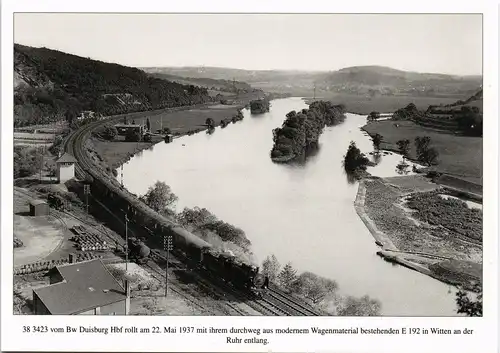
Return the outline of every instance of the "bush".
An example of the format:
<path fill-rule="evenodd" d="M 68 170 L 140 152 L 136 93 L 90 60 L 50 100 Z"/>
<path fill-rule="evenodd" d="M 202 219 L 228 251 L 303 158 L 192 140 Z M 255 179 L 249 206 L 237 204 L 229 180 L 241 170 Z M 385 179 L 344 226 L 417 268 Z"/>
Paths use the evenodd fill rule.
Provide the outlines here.
<path fill-rule="evenodd" d="M 130 142 L 140 142 L 142 137 L 141 133 L 139 131 L 135 130 L 129 130 L 126 135 L 125 137 L 125 141 Z"/>
<path fill-rule="evenodd" d="M 42 157 L 43 155 L 41 151 L 35 148 L 16 146 L 14 149 L 14 158 L 13 169 L 14 178 L 25 177 L 30 176 L 38 172 L 42 166 Z"/>

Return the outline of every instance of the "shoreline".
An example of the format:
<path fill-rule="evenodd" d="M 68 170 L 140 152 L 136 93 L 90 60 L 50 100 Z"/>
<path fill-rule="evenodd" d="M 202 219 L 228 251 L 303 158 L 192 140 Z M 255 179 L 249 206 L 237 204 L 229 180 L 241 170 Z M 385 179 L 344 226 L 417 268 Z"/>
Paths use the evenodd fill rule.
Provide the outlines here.
<path fill-rule="evenodd" d="M 366 190 L 365 180 L 370 179 L 369 177 L 362 179 L 359 183 L 358 189 L 354 203 L 355 210 L 367 229 L 373 237 L 377 246 L 382 248 L 376 253 L 386 261 L 398 263 L 403 266 L 429 276 L 442 282 L 453 285 L 457 285 L 457 283 L 446 279 L 433 273 L 431 269 L 417 262 L 412 261 L 407 257 L 414 258 L 423 258 L 430 262 L 428 257 L 434 257 L 434 261 L 442 261 L 445 259 L 436 255 L 429 254 L 423 257 L 419 254 L 398 249 L 388 235 L 378 229 L 376 222 L 368 215 L 365 204 Z M 117 142 L 111 142 L 103 141 L 104 143 L 113 144 L 130 144 L 135 145 L 133 149 L 120 154 L 112 164 L 107 164 L 111 169 L 116 170 L 122 165 L 126 163 L 133 157 L 146 149 L 150 149 L 156 144 L 165 141 L 161 138 L 157 138 L 150 142 L 131 143 Z M 184 131 L 176 133 L 176 138 L 190 135 L 190 130 L 193 126 L 185 125 Z M 230 106 L 226 110 L 228 113 L 245 108 L 245 104 Z M 100 155 L 105 165 L 107 160 L 95 147 L 94 149 L 96 154 Z M 207 126 L 200 126 L 196 134 L 207 130 Z M 178 112 L 168 112 L 168 116 L 172 117 L 172 115 Z M 190 111 L 196 109 L 190 107 L 184 110 Z M 89 140 L 93 143 L 98 139 L 90 138 Z M 150 117 L 150 120 L 156 117 L 158 121 L 158 116 Z M 216 122 L 216 126 L 220 126 L 220 122 Z M 304 100 L 304 97 L 299 97 Z M 365 131 L 363 127 L 361 129 Z"/>
<path fill-rule="evenodd" d="M 375 243 L 380 249 L 375 253 L 385 261 L 403 266 L 407 268 L 428 276 L 441 282 L 449 285 L 465 287 L 467 289 L 471 288 L 471 279 L 468 273 L 459 271 L 455 272 L 451 271 L 445 273 L 441 270 L 441 274 L 433 271 L 436 267 L 443 268 L 442 263 L 461 262 L 457 258 L 424 252 L 405 249 L 401 250 L 394 244 L 389 235 L 379 229 L 375 221 L 368 215 L 366 201 L 366 180 L 374 181 L 379 180 L 386 185 L 391 185 L 383 178 L 374 178 L 370 175 L 360 180 L 356 197 L 353 203 L 356 212 L 375 241 Z M 404 176 L 400 177 L 409 179 L 413 176 Z M 407 246 L 412 247 L 411 241 Z M 419 193 L 424 191 L 415 191 Z"/>

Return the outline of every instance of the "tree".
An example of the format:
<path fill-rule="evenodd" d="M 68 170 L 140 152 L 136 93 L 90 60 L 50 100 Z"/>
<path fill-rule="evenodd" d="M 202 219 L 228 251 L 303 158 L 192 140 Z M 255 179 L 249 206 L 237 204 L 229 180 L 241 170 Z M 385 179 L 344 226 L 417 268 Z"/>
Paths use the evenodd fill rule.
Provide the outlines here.
<path fill-rule="evenodd" d="M 175 208 L 175 204 L 179 198 L 171 191 L 171 189 L 166 183 L 161 181 L 157 181 L 154 186 L 149 188 L 147 193 L 141 197 L 141 200 L 150 207 L 156 211 L 161 214 L 169 213 L 169 209 Z"/>
<path fill-rule="evenodd" d="M 396 166 L 396 172 L 401 175 L 405 175 L 409 173 L 408 172 L 409 164 L 407 163 L 403 160 Z"/>
<path fill-rule="evenodd" d="M 439 155 L 438 151 L 434 148 L 431 147 L 431 148 L 426 149 L 423 153 L 421 157 L 422 162 L 423 162 L 429 166 L 430 166 L 437 163 L 437 160 Z"/>
<path fill-rule="evenodd" d="M 368 159 L 357 147 L 354 141 L 351 141 L 350 146 L 349 144 L 348 150 L 344 158 L 343 164 L 346 172 L 350 173 L 354 173 L 366 170 L 369 163 Z"/>
<path fill-rule="evenodd" d="M 74 122 L 78 115 L 78 114 L 75 109 L 71 108 L 69 108 L 65 113 L 65 119 L 68 123 L 70 125 Z"/>
<path fill-rule="evenodd" d="M 403 156 L 403 160 L 406 157 L 408 157 L 408 155 L 410 148 L 410 140 L 406 139 L 405 140 L 401 140 L 397 141 L 397 144 L 398 148 Z"/>
<path fill-rule="evenodd" d="M 126 135 L 125 137 L 125 141 L 130 142 L 138 142 L 140 141 L 142 137 L 141 133 L 137 130 L 129 129 L 131 130 L 128 130 Z"/>
<path fill-rule="evenodd" d="M 151 125 L 149 117 L 148 117 L 146 121 L 147 130 L 150 131 L 151 131 Z"/>
<path fill-rule="evenodd" d="M 431 141 L 430 137 L 426 136 L 422 137 L 419 136 L 415 138 L 415 143 L 416 149 L 417 159 L 420 160 L 427 149 Z"/>
<path fill-rule="evenodd" d="M 304 272 L 297 278 L 293 285 L 294 291 L 301 295 L 310 300 L 315 304 L 317 304 L 323 300 L 327 296 L 334 293 L 338 289 L 338 285 L 335 281 L 325 278 L 319 276 L 313 273 L 309 272 Z"/>
<path fill-rule="evenodd" d="M 152 142 L 152 137 L 151 132 L 150 134 L 149 132 L 145 134 L 143 138 L 144 142 Z"/>
<path fill-rule="evenodd" d="M 373 145 L 376 152 L 379 152 L 380 148 L 380 144 L 381 144 L 383 140 L 383 136 L 377 133 L 372 138 Z"/>
<path fill-rule="evenodd" d="M 127 125 L 127 118 L 125 115 L 123 118 L 123 124 L 126 125 Z"/>
<path fill-rule="evenodd" d="M 476 293 L 475 298 L 471 298 L 471 296 L 465 290 L 461 289 L 456 293 L 457 313 L 461 313 L 465 314 L 470 317 L 482 316 L 483 301 L 482 294 L 482 288 L 480 284 L 476 284 L 473 289 Z"/>
<path fill-rule="evenodd" d="M 205 123 L 209 129 L 210 128 L 211 128 L 215 127 L 215 121 L 211 118 L 207 118 Z"/>
<path fill-rule="evenodd" d="M 270 281 L 275 282 L 280 272 L 280 268 L 281 266 L 277 259 L 275 255 L 274 254 L 270 256 L 269 256 L 263 261 L 262 266 L 262 273 L 266 276 L 268 276 Z"/>
<path fill-rule="evenodd" d="M 112 140 L 117 136 L 118 132 L 115 126 L 114 126 L 110 124 L 106 124 L 102 129 L 101 135 L 104 139 L 108 140 Z"/>
<path fill-rule="evenodd" d="M 291 290 L 294 283 L 296 279 L 296 275 L 297 271 L 292 267 L 291 263 L 287 263 L 278 276 L 278 281 L 281 286 L 285 289 L 287 290 Z"/>
<path fill-rule="evenodd" d="M 380 113 L 375 111 L 372 111 L 368 116 L 368 118 L 367 116 L 368 121 L 374 121 L 378 119 L 379 117 L 380 119 Z"/>
<path fill-rule="evenodd" d="M 337 312 L 339 316 L 377 316 L 380 314 L 381 304 L 378 300 L 372 299 L 367 295 L 360 298 L 349 296 L 344 300 Z"/>

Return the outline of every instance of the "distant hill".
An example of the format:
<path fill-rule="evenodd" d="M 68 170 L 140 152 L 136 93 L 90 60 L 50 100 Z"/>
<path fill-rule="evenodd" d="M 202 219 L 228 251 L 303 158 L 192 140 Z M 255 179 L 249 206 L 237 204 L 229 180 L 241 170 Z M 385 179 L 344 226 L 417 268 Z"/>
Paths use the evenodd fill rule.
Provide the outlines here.
<path fill-rule="evenodd" d="M 229 92 L 235 92 L 233 93 L 241 92 L 245 93 L 257 90 L 249 84 L 244 82 L 234 80 L 218 79 L 208 78 L 184 77 L 170 74 L 160 73 L 150 73 L 151 76 L 154 77 L 167 80 L 185 85 L 195 85 L 201 87 L 207 88 L 209 90 Z"/>
<path fill-rule="evenodd" d="M 316 81 L 317 86 L 330 91 L 346 91 L 354 93 L 361 93 L 391 95 L 409 94 L 418 95 L 436 96 L 443 95 L 463 95 L 475 93 L 482 84 L 482 76 L 464 76 L 466 77 L 438 74 L 422 73 L 402 71 L 386 67 L 376 66 L 362 66 L 346 68 L 327 74 L 322 78 Z"/>
<path fill-rule="evenodd" d="M 482 84 L 482 76 L 457 76 L 440 74 L 409 72 L 381 66 L 357 66 L 329 72 L 315 72 L 283 70 L 244 70 L 228 68 L 206 67 L 165 67 L 143 68 L 147 72 L 162 73 L 185 77 L 210 78 L 245 81 L 254 87 L 263 89 L 300 94 L 311 94 L 315 86 L 318 94 L 322 91 L 372 96 L 377 95 L 405 95 L 438 97 L 443 96 L 464 96 L 474 94 Z"/>
<path fill-rule="evenodd" d="M 140 69 L 85 58 L 45 48 L 37 48 L 14 44 L 14 119 L 16 126 L 45 123 L 64 119 L 71 120 L 85 111 L 108 115 L 202 103 L 212 100 L 209 96 L 206 88 L 181 84 L 159 78 L 152 77 Z"/>

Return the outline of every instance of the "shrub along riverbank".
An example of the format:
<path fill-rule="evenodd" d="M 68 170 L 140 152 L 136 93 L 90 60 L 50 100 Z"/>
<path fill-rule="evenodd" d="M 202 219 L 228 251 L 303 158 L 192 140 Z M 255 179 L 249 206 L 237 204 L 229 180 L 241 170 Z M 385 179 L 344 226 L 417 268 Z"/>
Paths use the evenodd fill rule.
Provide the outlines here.
<path fill-rule="evenodd" d="M 292 111 L 288 113 L 282 127 L 273 130 L 273 137 L 274 145 L 271 151 L 271 157 L 274 162 L 279 162 L 283 163 L 290 162 L 306 155 L 308 151 L 318 148 L 319 137 L 325 126 L 333 126 L 342 123 L 345 119 L 345 107 L 342 105 L 333 105 L 332 103 L 323 101 L 317 101 L 310 104 L 309 109 L 304 109 L 300 112 Z"/>

